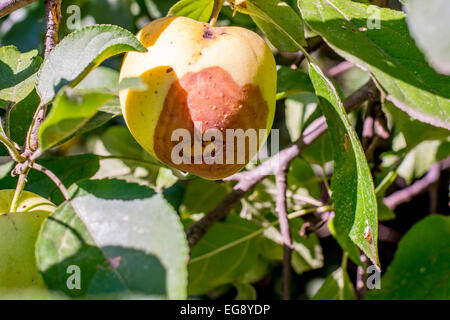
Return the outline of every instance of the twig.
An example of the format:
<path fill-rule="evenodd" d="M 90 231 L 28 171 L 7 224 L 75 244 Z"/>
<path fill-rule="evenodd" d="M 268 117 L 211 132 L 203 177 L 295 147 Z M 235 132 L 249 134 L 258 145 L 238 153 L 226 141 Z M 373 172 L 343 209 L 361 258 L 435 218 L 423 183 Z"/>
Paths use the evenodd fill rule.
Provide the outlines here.
<path fill-rule="evenodd" d="M 401 204 L 412 200 L 415 196 L 419 195 L 424 192 L 434 183 L 439 179 L 441 170 L 444 170 L 450 167 L 450 156 L 444 160 L 438 163 L 433 164 L 423 178 L 419 179 L 409 186 L 401 190 L 397 191 L 386 197 L 383 200 L 385 204 L 390 210 L 394 210 L 397 206 Z"/>
<path fill-rule="evenodd" d="M 224 0 L 214 0 L 214 4 L 213 9 L 210 20 L 209 24 L 214 27 L 216 25 L 218 18 L 220 12 L 223 6 Z"/>
<path fill-rule="evenodd" d="M 429 199 L 430 199 L 429 210 L 430 213 L 436 213 L 438 209 L 439 201 L 440 181 L 440 177 L 438 177 L 437 181 L 431 184 L 428 191 Z"/>
<path fill-rule="evenodd" d="M 331 188 L 329 183 L 328 180 L 328 176 L 325 169 L 325 166 L 323 164 L 319 166 L 321 167 L 320 168 L 322 173 L 323 181 L 322 179 L 323 185 L 323 186 L 328 194 L 328 198 L 331 198 L 332 194 Z"/>
<path fill-rule="evenodd" d="M 34 163 L 30 166 L 34 169 L 43 173 L 49 177 L 59 189 L 66 200 L 69 201 L 70 199 L 69 193 L 65 186 L 53 172 L 40 165 L 36 163 Z"/>
<path fill-rule="evenodd" d="M 32 123 L 28 131 L 27 136 L 25 148 L 26 155 L 29 156 L 35 151 L 38 149 L 38 133 L 39 127 L 42 122 L 44 119 L 47 107 L 46 105 L 40 105 L 36 110 L 35 114 L 33 118 Z"/>
<path fill-rule="evenodd" d="M 341 62 L 327 70 L 326 75 L 330 77 L 334 77 L 339 75 L 343 73 L 348 70 L 354 66 L 351 62 L 347 61 L 342 61 L 344 62 Z"/>
<path fill-rule="evenodd" d="M 49 53 L 56 45 L 58 41 L 58 35 L 59 25 L 61 17 L 61 0 L 45 0 L 46 31 L 45 44 L 45 48 L 44 57 L 47 57 Z M 36 111 L 35 116 L 34 114 L 32 125 L 27 135 L 28 139 L 27 140 L 26 150 L 30 150 L 33 152 L 38 149 L 38 130 L 40 125 L 44 119 L 47 109 L 47 105 L 40 105 Z"/>
<path fill-rule="evenodd" d="M 44 57 L 47 57 L 49 53 L 56 45 L 58 41 L 58 36 L 59 24 L 61 17 L 61 13 L 60 9 L 61 5 L 61 0 L 45 0 L 46 29 L 45 48 Z M 38 140 L 37 136 L 39 127 L 45 117 L 45 114 L 47 109 L 47 105 L 42 105 L 38 107 L 33 119 L 33 124 L 30 128 L 27 149 L 33 151 L 38 150 Z"/>
<path fill-rule="evenodd" d="M 287 183 L 286 178 L 288 167 L 288 162 L 284 162 L 279 168 L 275 175 L 277 192 L 276 201 L 276 209 L 280 225 L 280 229 L 283 240 L 283 253 L 282 288 L 282 295 L 284 300 L 290 300 L 291 265 L 291 256 L 293 247 L 287 211 L 286 196 Z"/>
<path fill-rule="evenodd" d="M 59 25 L 61 17 L 61 0 L 45 0 L 46 25 L 45 53 L 43 57 L 47 57 L 48 53 L 55 47 L 58 42 L 58 37 Z"/>
<path fill-rule="evenodd" d="M 0 4 L 0 18 L 4 17 L 12 12 L 17 10 L 37 0 L 2 0 Z"/>
<path fill-rule="evenodd" d="M 324 117 L 320 117 L 311 123 L 304 131 L 302 136 L 297 142 L 278 153 L 251 171 L 246 171 L 238 173 L 224 180 L 237 182 L 232 191 L 217 207 L 207 214 L 201 219 L 188 227 L 186 230 L 187 237 L 190 248 L 194 246 L 212 226 L 216 222 L 226 217 L 229 212 L 242 198 L 250 189 L 267 176 L 271 175 L 278 171 L 280 164 L 288 163 L 301 154 L 304 150 L 327 130 L 327 125 Z M 350 112 L 356 109 L 365 101 L 370 98 L 375 96 L 377 89 L 373 82 L 369 81 L 345 100 L 344 105 L 345 109 Z"/>
<path fill-rule="evenodd" d="M 304 48 L 307 53 L 311 53 L 321 48 L 325 43 L 321 37 L 317 36 L 318 37 L 308 38 L 307 41 L 307 47 Z M 298 68 L 303 61 L 306 57 L 304 53 L 300 50 L 297 57 L 293 63 L 292 63 L 291 67 L 296 68 Z"/>
<path fill-rule="evenodd" d="M 344 251 L 342 256 L 341 269 L 341 279 L 339 279 L 339 300 L 344 300 L 345 298 L 344 293 L 345 295 L 345 276 L 347 271 L 348 257 L 348 253 Z"/>
<path fill-rule="evenodd" d="M 378 234 L 378 239 L 381 241 L 392 243 L 398 243 L 402 237 L 403 235 L 399 232 L 398 231 L 379 223 Z"/>
<path fill-rule="evenodd" d="M 371 112 L 370 107 L 368 111 L 369 113 L 364 120 L 362 136 L 363 136 L 363 145 L 367 146 L 367 142 L 374 137 L 374 118 L 371 113 L 370 110 Z"/>
<path fill-rule="evenodd" d="M 10 208 L 10 212 L 16 212 L 18 207 L 19 199 L 20 199 L 22 194 L 25 187 L 27 177 L 29 170 L 29 168 L 27 168 L 24 173 L 20 174 L 13 198 Z"/>
<path fill-rule="evenodd" d="M 368 258 L 365 254 L 361 254 L 360 259 L 362 263 L 362 266 L 358 266 L 357 268 L 356 277 L 356 292 L 357 298 L 361 300 L 364 299 L 367 292 L 367 285 L 366 287 L 367 275 L 366 270 L 368 266 Z"/>
<path fill-rule="evenodd" d="M 61 17 L 61 13 L 60 9 L 61 5 L 61 0 L 45 0 L 46 31 L 45 50 L 45 58 L 51 50 L 55 47 L 58 41 L 58 36 L 59 24 Z M 22 154 L 23 157 L 30 159 L 35 151 L 38 150 L 38 130 L 40 125 L 44 119 L 47 108 L 47 105 L 39 105 L 34 115 L 30 126 L 27 133 L 25 145 Z M 28 160 L 17 165 L 13 171 L 13 174 L 21 173 L 34 161 Z"/>
<path fill-rule="evenodd" d="M 368 162 L 372 161 L 374 157 L 374 153 L 380 141 L 380 138 L 377 134 L 377 137 L 376 135 L 368 146 L 367 146 L 365 150 L 366 158 Z"/>

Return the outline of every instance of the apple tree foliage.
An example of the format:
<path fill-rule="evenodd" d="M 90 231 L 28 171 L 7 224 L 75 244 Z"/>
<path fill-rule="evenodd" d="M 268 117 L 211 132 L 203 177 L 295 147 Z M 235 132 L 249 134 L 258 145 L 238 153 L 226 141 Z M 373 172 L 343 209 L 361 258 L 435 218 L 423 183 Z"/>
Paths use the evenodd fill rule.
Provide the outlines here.
<path fill-rule="evenodd" d="M 58 297 L 83 299 L 114 298 L 184 299 L 191 297 L 254 299 L 261 297 L 280 298 L 283 241 L 277 220 L 275 179 L 269 176 L 254 186 L 223 220 L 216 222 L 193 248 L 188 247 L 185 229 L 217 207 L 233 189 L 233 182 L 204 180 L 167 167 L 145 152 L 135 141 L 124 124 L 118 101 L 120 88 L 140 86 L 139 81 L 119 81 L 118 71 L 123 54 L 129 51 L 147 51 L 133 35 L 149 21 L 168 15 L 182 15 L 207 23 L 213 10 L 214 0 L 132 0 L 102 1 L 64 0 L 61 8 L 60 41 L 44 60 L 42 40 L 45 32 L 43 1 L 37 1 L 0 20 L 0 88 L 1 138 L 18 150 L 28 141 L 27 133 L 38 106 L 48 105 L 47 114 L 37 133 L 40 154 L 32 160 L 54 173 L 68 190 L 70 199 L 65 200 L 58 187 L 43 173 L 31 169 L 24 188 L 52 201 L 58 207 L 44 222 L 34 245 L 37 264 L 47 289 Z M 441 183 L 447 190 L 430 191 L 408 207 L 391 210 L 382 199 L 421 179 L 432 166 L 450 156 L 450 18 L 450 3 L 445 0 L 364 1 L 340 0 L 226 0 L 217 25 L 237 25 L 260 33 L 272 48 L 278 65 L 277 111 L 274 128 L 280 129 L 280 149 L 285 148 L 302 136 L 305 128 L 321 115 L 325 117 L 329 129 L 289 165 L 287 176 L 287 206 L 294 249 L 291 261 L 293 298 L 332 299 L 355 299 L 358 295 L 355 285 L 357 268 L 364 270 L 371 264 L 381 268 L 381 289 L 370 291 L 366 297 L 372 299 L 449 299 L 450 223 L 448 212 L 448 173 L 441 173 Z M 374 81 L 380 94 L 350 114 L 344 108 L 345 99 L 368 81 Z M 10 175 L 16 164 L 6 147 L 1 146 L 0 189 L 15 189 L 19 179 Z M 368 137 L 363 130 L 369 116 L 388 133 Z M 403 235 L 402 240 L 384 244 L 380 225 Z M 74 264 L 82 270 L 79 288 L 73 288 L 67 285 Z M 330 70 L 345 65 L 346 69 L 334 75 Z M 438 205 L 427 207 L 435 192 Z M 317 208 L 328 206 L 327 218 Z M 251 163 L 245 170 L 253 170 L 259 163 Z M 297 212 L 311 212 L 299 218 Z M 363 264 L 361 254 L 369 258 Z"/>

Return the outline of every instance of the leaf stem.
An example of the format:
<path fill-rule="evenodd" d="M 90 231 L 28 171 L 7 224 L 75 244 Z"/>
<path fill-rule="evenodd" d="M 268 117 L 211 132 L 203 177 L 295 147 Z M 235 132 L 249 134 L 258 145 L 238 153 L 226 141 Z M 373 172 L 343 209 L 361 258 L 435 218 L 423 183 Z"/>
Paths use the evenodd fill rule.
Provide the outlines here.
<path fill-rule="evenodd" d="M 216 25 L 218 18 L 220 12 L 223 6 L 224 0 L 214 0 L 214 5 L 210 20 L 209 24 L 213 27 Z"/>
<path fill-rule="evenodd" d="M 14 106 L 12 102 L 10 102 L 7 107 L 5 111 L 6 111 L 5 118 L 5 133 L 7 137 L 10 137 L 10 115 L 11 111 Z"/>
<path fill-rule="evenodd" d="M 19 201 L 25 187 L 26 182 L 28 174 L 30 169 L 28 168 L 27 168 L 24 173 L 20 174 L 19 177 L 17 185 L 10 208 L 10 212 L 16 212 L 18 207 Z"/>
<path fill-rule="evenodd" d="M 12 141 L 6 136 L 2 133 L 0 133 L 0 142 L 4 144 L 8 151 L 12 159 L 16 162 L 21 162 L 25 161 L 25 159 L 19 152 L 15 147 Z"/>
<path fill-rule="evenodd" d="M 0 18 L 1 18 L 37 0 L 3 0 L 0 4 Z"/>
<path fill-rule="evenodd" d="M 320 165 L 323 177 L 323 180 L 322 180 L 324 184 L 330 198 L 332 197 L 332 193 L 330 185 L 328 181 L 328 178 L 324 165 Z"/>
<path fill-rule="evenodd" d="M 345 280 L 345 276 L 347 267 L 348 257 L 348 253 L 346 252 L 344 252 L 342 256 L 341 271 L 341 279 L 339 279 L 340 283 L 339 284 L 339 300 L 344 300 L 344 294 Z"/>
<path fill-rule="evenodd" d="M 69 192 L 61 181 L 53 172 L 42 166 L 36 163 L 34 163 L 30 166 L 34 169 L 43 173 L 48 176 L 60 190 L 66 201 L 70 200 Z"/>

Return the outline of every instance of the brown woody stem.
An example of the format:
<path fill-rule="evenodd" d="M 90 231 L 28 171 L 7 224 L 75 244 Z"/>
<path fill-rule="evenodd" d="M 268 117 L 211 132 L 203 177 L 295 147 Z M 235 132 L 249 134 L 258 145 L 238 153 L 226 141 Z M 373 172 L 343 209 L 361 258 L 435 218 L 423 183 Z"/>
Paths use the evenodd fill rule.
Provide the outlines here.
<path fill-rule="evenodd" d="M 214 4 L 213 9 L 210 20 L 209 24 L 214 27 L 216 25 L 218 18 L 220 12 L 223 6 L 224 0 L 214 0 Z"/>
<path fill-rule="evenodd" d="M 3 0 L 1 1 L 0 2 L 0 18 L 1 18 L 37 0 Z"/>

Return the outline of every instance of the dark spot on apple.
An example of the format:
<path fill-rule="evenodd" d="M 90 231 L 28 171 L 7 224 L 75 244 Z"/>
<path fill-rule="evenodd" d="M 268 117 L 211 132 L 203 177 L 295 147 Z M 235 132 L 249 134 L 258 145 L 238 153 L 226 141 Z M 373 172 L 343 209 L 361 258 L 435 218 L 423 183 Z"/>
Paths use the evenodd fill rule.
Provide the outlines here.
<path fill-rule="evenodd" d="M 211 29 L 207 27 L 204 32 L 203 34 L 203 38 L 206 39 L 213 39 L 215 38 L 213 30 L 211 30 Z"/>
<path fill-rule="evenodd" d="M 169 73 L 173 71 L 173 67 L 172 69 L 171 67 L 167 69 L 166 72 L 167 73 Z"/>

